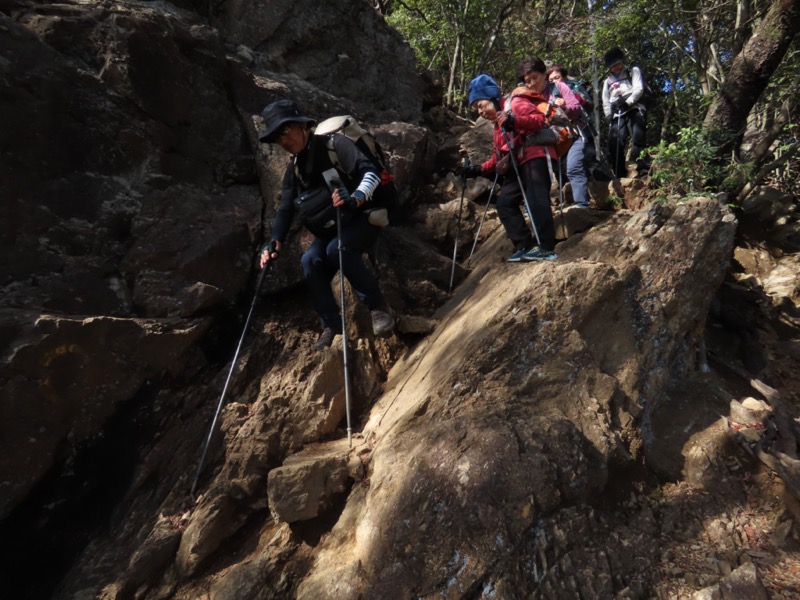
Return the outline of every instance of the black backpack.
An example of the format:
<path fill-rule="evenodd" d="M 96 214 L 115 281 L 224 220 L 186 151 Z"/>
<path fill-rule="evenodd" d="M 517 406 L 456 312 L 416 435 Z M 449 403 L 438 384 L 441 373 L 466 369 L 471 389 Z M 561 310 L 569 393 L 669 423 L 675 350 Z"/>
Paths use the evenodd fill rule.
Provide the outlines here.
<path fill-rule="evenodd" d="M 365 156 L 370 159 L 380 174 L 381 184 L 375 191 L 371 203 L 375 208 L 367 209 L 367 213 L 376 209 L 386 209 L 390 223 L 399 221 L 401 215 L 399 193 L 392 174 L 388 166 L 388 161 L 381 147 L 371 132 L 359 124 L 355 118 L 349 115 L 330 117 L 318 124 L 314 135 L 327 136 L 326 145 L 330 159 L 336 169 L 343 173 L 343 168 L 333 144 L 333 134 L 342 134 L 353 142 Z"/>

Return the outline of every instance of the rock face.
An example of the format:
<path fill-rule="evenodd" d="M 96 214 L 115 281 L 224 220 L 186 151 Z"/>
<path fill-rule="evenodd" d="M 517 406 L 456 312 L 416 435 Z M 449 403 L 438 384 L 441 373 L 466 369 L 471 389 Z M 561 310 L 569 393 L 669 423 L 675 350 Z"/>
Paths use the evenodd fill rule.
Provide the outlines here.
<path fill-rule="evenodd" d="M 289 74 L 335 96 L 372 109 L 373 115 L 382 111 L 393 113 L 393 119 L 415 122 L 420 118 L 422 107 L 423 79 L 417 74 L 415 58 L 409 45 L 398 33 L 388 28 L 381 17 L 364 1 L 336 0 L 322 3 L 311 0 L 275 0 L 258 4 L 237 0 L 207 7 L 210 24 L 225 32 L 227 38 L 250 49 L 251 68 L 256 77 L 265 73 Z"/>
<path fill-rule="evenodd" d="M 239 160 L 244 136 L 232 104 L 219 83 L 225 79 L 226 66 L 219 37 L 211 28 L 157 10 L 119 5 L 93 8 L 69 4 L 40 6 L 35 11 L 18 4 L 14 21 L 1 14 L 4 75 L 12 90 L 2 115 L 2 147 L 9 150 L 0 167 L 4 190 L 1 282 L 4 360 L 0 368 L 4 403 L 3 438 L 28 440 L 5 454 L 0 479 L 5 483 L 0 515 L 5 515 L 69 449 L 95 435 L 120 404 L 137 396 L 146 381 L 177 377 L 204 364 L 195 345 L 208 328 L 203 312 L 236 299 L 249 274 L 250 251 L 258 230 L 261 204 L 255 189 L 227 188 L 216 170 Z M 24 479 L 19 479 L 21 455 L 30 456 Z M 218 117 L 208 119 L 210 106 L 217 106 Z"/>
<path fill-rule="evenodd" d="M 0 464 L 0 518 L 5 517 L 45 475 L 84 442 L 91 440 L 123 404 L 150 393 L 144 387 L 190 379 L 207 361 L 197 344 L 208 337 L 213 318 L 238 300 L 250 281 L 254 252 L 262 237 L 264 212 L 269 217 L 287 157 L 257 142 L 260 108 L 278 96 L 293 96 L 321 117 L 333 111 L 383 117 L 385 141 L 399 153 L 395 165 L 407 182 L 422 176 L 424 135 L 418 125 L 387 122 L 400 116 L 413 122 L 420 116 L 422 88 L 409 49 L 365 3 L 341 2 L 299 10 L 295 2 L 268 2 L 256 12 L 238 2 L 203 18 L 187 3 L 34 3 L 11 1 L 0 3 L 0 70 L 4 84 L 0 128 L 2 203 L 0 207 L 0 332 L 0 396 L 3 402 L 0 438 L 9 441 Z M 283 278 L 284 287 L 301 280 L 295 260 Z M 274 278 L 271 289 L 281 289 L 281 277 Z M 257 47 L 249 55 L 243 45 Z M 408 155 L 419 162 L 405 164 Z"/>
<path fill-rule="evenodd" d="M 514 590 L 560 586 L 555 565 L 534 561 L 535 569 L 518 552 L 535 533 L 542 519 L 568 506 L 584 503 L 604 490 L 610 469 L 631 460 L 638 420 L 654 408 L 684 338 L 696 329 L 698 316 L 723 278 L 736 222 L 718 203 L 697 200 L 674 208 L 664 206 L 617 217 L 562 245 L 558 262 L 525 267 L 498 264 L 506 250 L 495 236 L 454 299 L 442 308 L 437 331 L 391 371 L 385 394 L 373 409 L 364 431 L 371 448 L 369 487 L 349 501 L 340 520 L 350 528 L 349 534 L 336 526 L 322 547 L 313 570 L 298 588 L 297 597 L 381 598 L 403 589 L 406 595 L 428 597 L 461 597 L 475 590 L 493 590 L 501 597 L 513 597 Z M 615 593 L 610 581 L 593 583 L 597 597 Z M 632 573 L 612 572 L 611 577 L 629 577 Z"/>

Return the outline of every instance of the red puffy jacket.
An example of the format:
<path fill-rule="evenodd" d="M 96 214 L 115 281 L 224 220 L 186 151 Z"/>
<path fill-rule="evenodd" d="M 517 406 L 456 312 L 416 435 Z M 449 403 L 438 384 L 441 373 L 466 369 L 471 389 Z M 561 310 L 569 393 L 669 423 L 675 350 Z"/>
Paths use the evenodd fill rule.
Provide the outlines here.
<path fill-rule="evenodd" d="M 553 160 L 557 160 L 557 156 L 554 146 L 525 146 L 525 140 L 528 134 L 534 133 L 546 126 L 545 115 L 539 110 L 535 104 L 526 98 L 512 95 L 510 105 L 515 118 L 513 135 L 509 132 L 504 132 L 495 122 L 494 129 L 494 150 L 491 158 L 480 165 L 484 175 L 492 174 L 498 161 L 508 154 L 509 150 L 505 137 L 508 136 L 516 150 L 516 156 L 519 164 L 523 164 L 531 159 L 545 157 L 547 152 Z M 562 82 L 556 82 L 561 97 L 565 100 L 565 109 L 570 118 L 575 118 L 580 112 L 580 102 L 567 85 Z M 550 96 L 550 84 L 548 84 L 540 94 L 546 101 Z M 502 98 L 501 105 L 501 111 L 505 109 L 506 100 Z"/>

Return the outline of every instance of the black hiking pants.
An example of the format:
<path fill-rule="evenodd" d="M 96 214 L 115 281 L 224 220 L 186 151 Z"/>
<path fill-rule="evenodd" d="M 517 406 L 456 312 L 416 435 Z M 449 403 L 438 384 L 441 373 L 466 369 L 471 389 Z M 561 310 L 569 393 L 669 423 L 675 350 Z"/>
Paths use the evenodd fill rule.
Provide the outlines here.
<path fill-rule="evenodd" d="M 609 157 L 615 176 L 619 178 L 627 176 L 625 147 L 629 137 L 631 141 L 631 159 L 637 163 L 637 169 L 640 173 L 649 169 L 649 160 L 640 158 L 641 153 L 646 147 L 646 111 L 642 108 L 634 108 L 620 116 L 612 116 L 609 128 L 609 141 L 608 145 Z"/>
<path fill-rule="evenodd" d="M 353 288 L 358 298 L 365 303 L 370 310 L 378 309 L 385 310 L 385 303 L 376 278 L 364 262 L 363 255 L 373 247 L 380 233 L 380 228 L 369 224 L 367 214 L 362 214 L 342 225 L 342 236 L 343 248 L 342 255 L 343 273 Z M 331 287 L 331 281 L 339 269 L 338 237 L 328 240 L 316 238 L 301 259 L 303 270 L 312 299 L 313 305 L 320 318 L 323 327 L 329 327 L 337 331 L 341 331 L 341 318 L 339 308 Z"/>
<path fill-rule="evenodd" d="M 532 215 L 543 249 L 554 250 L 556 239 L 550 200 L 550 174 L 547 163 L 547 158 L 543 157 L 529 160 L 520 165 L 520 172 L 529 204 L 528 209 Z M 523 195 L 513 167 L 504 177 L 496 208 L 498 216 L 516 250 L 531 248 L 535 242 L 535 238 L 523 215 Z M 552 159 L 554 168 L 558 168 L 558 159 Z"/>

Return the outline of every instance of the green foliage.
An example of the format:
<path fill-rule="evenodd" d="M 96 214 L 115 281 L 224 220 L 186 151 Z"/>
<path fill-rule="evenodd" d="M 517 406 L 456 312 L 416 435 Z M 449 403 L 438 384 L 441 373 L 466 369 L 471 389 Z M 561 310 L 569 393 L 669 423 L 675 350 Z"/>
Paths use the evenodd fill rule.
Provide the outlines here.
<path fill-rule="evenodd" d="M 696 136 L 732 62 L 773 2 L 769 0 L 748 0 L 748 18 L 742 20 L 736 9 L 745 5 L 718 0 L 617 0 L 576 2 L 564 0 L 406 0 L 392 4 L 386 20 L 406 37 L 418 56 L 420 68 L 438 70 L 447 86 L 453 74 L 449 108 L 467 115 L 466 98 L 469 80 L 482 71 L 494 76 L 503 91 L 508 92 L 516 85 L 516 68 L 520 61 L 536 54 L 549 63 L 560 63 L 568 68 L 572 76 L 593 84 L 593 67 L 597 67 L 597 96 L 608 73 L 602 61 L 603 53 L 615 45 L 625 50 L 628 65 L 640 66 L 655 96 L 648 106 L 647 142 L 667 162 L 694 164 L 690 174 L 670 177 L 667 169 L 661 176 L 663 186 L 700 192 L 710 182 L 724 181 L 723 172 L 705 173 L 715 164 L 705 158 L 720 141 L 704 137 L 700 148 L 690 149 L 687 137 Z M 796 90 L 800 84 L 800 36 L 752 110 L 748 133 L 735 142 L 750 141 L 777 121 L 800 122 Z M 741 182 L 742 173 L 730 167 L 729 180 Z M 607 125 L 601 119 L 600 133 L 605 139 Z M 761 165 L 774 159 L 774 155 L 760 158 Z"/>
<path fill-rule="evenodd" d="M 464 107 L 468 81 L 473 75 L 473 69 L 480 62 L 485 41 L 490 35 L 490 28 L 501 3 L 496 0 L 446 0 L 442 1 L 422 0 L 407 0 L 395 8 L 387 18 L 388 23 L 404 35 L 416 53 L 421 69 L 432 69 L 449 74 L 453 67 L 457 77 L 457 85 L 454 91 L 453 105 Z M 460 53 L 456 56 L 456 48 L 460 48 Z"/>
<path fill-rule="evenodd" d="M 651 172 L 653 182 L 667 196 L 684 196 L 692 194 L 703 194 L 709 191 L 708 183 L 721 180 L 726 174 L 715 158 L 717 146 L 710 141 L 708 133 L 696 125 L 679 130 L 676 141 L 672 142 L 663 141 L 648 150 L 653 159 Z"/>
<path fill-rule="evenodd" d="M 608 201 L 617 209 L 623 207 L 623 200 L 620 196 L 613 192 L 608 195 Z"/>
<path fill-rule="evenodd" d="M 590 36 L 575 34 L 589 30 L 585 4 L 568 4 L 558 0 L 543 3 L 503 0 L 408 0 L 394 6 L 386 21 L 404 35 L 417 54 L 420 68 L 437 70 L 448 75 L 453 69 L 457 78 L 455 100 L 465 98 L 469 80 L 481 72 L 492 74 L 505 92 L 516 86 L 516 67 L 523 59 L 536 55 L 548 60 L 565 64 L 573 73 L 589 77 L 592 54 Z M 463 54 L 457 64 L 453 65 L 458 39 L 463 39 Z M 464 108 L 463 104 L 454 101 L 452 108 Z"/>

